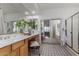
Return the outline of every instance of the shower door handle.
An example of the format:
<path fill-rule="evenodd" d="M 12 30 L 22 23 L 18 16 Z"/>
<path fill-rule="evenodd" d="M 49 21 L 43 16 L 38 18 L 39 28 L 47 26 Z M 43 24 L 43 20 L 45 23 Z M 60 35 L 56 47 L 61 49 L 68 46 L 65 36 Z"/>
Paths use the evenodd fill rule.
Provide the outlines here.
<path fill-rule="evenodd" d="M 71 34 L 73 33 L 71 32 L 70 32 Z"/>

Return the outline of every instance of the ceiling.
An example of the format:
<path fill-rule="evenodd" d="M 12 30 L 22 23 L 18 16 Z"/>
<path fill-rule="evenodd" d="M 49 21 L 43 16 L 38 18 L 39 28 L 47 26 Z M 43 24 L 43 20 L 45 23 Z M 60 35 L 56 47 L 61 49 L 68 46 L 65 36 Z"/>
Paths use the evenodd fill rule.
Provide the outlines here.
<path fill-rule="evenodd" d="M 34 12 L 35 10 L 36 14 L 42 13 L 44 11 L 52 9 L 57 9 L 65 7 L 70 7 L 75 6 L 73 7 L 77 6 L 75 7 L 79 6 L 79 4 L 77 3 L 70 3 L 72 4 L 66 3 L 0 3 L 0 8 L 2 8 L 3 9 L 5 14 L 12 13 L 24 13 L 24 15 L 26 11 L 30 13 L 28 14 L 31 15 L 33 10 Z"/>
<path fill-rule="evenodd" d="M 38 5 L 40 10 L 42 11 L 43 10 L 54 8 L 54 9 L 57 8 L 66 7 L 79 6 L 79 4 L 75 3 L 71 4 L 73 3 L 68 4 L 70 3 L 44 3 L 40 4 L 40 2 Z"/>
<path fill-rule="evenodd" d="M 7 13 L 11 13 L 22 12 L 26 11 L 26 9 L 23 5 L 15 3 L 0 3 L 0 6 L 3 10 L 5 14 Z"/>
<path fill-rule="evenodd" d="M 8 13 L 12 12 L 16 12 L 14 13 L 19 12 L 23 12 L 27 11 L 31 13 L 31 11 L 35 10 L 35 11 L 40 13 L 41 11 L 45 11 L 45 10 L 53 8 L 54 9 L 58 8 L 63 7 L 75 6 L 79 6 L 79 4 L 77 3 L 72 4 L 71 2 L 71 4 L 67 3 L 0 3 L 0 6 L 3 10 L 4 8 L 4 11 Z"/>

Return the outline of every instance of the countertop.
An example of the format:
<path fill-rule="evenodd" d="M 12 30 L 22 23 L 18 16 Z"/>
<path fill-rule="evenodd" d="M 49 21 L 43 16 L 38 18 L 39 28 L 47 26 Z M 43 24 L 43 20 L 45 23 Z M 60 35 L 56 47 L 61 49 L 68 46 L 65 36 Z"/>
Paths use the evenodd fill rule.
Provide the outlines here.
<path fill-rule="evenodd" d="M 2 48 L 6 46 L 10 45 L 19 41 L 24 40 L 31 37 L 39 34 L 40 33 L 36 33 L 29 35 L 25 35 L 18 33 L 20 34 L 14 33 L 16 34 L 10 34 L 4 35 L 0 35 L 0 44 L 0 48 Z M 7 38 L 6 39 L 2 39 L 1 37 L 5 37 Z M 8 37 L 6 37 L 6 36 L 7 36 Z"/>

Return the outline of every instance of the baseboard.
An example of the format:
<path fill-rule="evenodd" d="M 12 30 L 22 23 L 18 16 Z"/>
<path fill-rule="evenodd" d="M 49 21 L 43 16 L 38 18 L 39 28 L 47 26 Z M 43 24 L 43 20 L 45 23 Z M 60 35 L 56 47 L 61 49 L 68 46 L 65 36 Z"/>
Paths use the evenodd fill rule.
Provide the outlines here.
<path fill-rule="evenodd" d="M 71 53 L 72 56 L 79 56 L 79 54 L 74 51 L 68 46 L 66 44 L 66 48 L 69 53 Z"/>

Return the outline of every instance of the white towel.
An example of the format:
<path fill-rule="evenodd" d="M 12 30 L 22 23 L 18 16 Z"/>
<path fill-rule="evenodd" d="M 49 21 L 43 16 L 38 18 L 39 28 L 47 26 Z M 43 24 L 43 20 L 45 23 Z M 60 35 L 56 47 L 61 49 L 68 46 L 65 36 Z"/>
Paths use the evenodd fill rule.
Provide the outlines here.
<path fill-rule="evenodd" d="M 32 41 L 30 47 L 40 46 L 40 44 L 36 41 Z"/>

